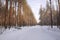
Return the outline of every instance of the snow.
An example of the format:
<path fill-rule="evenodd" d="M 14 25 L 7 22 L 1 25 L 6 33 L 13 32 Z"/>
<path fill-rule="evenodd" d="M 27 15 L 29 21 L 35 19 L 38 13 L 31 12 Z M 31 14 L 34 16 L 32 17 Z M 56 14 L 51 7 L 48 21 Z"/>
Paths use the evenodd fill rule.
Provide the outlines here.
<path fill-rule="evenodd" d="M 0 35 L 0 40 L 60 40 L 60 30 L 55 26 L 54 28 L 50 28 L 50 26 L 42 26 L 36 25 L 38 26 L 33 26 L 29 27 L 31 26 L 27 27 L 29 26 L 21 27 L 21 29 L 11 28 L 12 29 L 7 29 L 3 32 L 4 33 Z"/>

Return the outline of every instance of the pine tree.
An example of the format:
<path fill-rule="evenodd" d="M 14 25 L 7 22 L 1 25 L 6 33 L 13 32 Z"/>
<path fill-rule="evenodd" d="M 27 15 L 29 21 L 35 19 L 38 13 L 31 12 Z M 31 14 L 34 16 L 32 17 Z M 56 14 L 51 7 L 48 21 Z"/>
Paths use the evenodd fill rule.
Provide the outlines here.
<path fill-rule="evenodd" d="M 46 6 L 46 10 L 45 8 L 40 8 L 40 14 L 39 12 L 40 15 L 41 20 L 40 18 L 40 24 L 45 25 L 50 25 L 50 8 L 49 3 L 50 2 L 46 1 L 47 2 Z"/>
<path fill-rule="evenodd" d="M 10 0 L 10 8 L 9 19 L 9 24 L 11 27 L 12 23 L 12 0 Z"/>
<path fill-rule="evenodd" d="M 51 21 L 51 28 L 53 28 L 53 26 L 52 15 L 51 4 L 52 6 L 51 0 L 49 0 L 50 2 L 50 9 Z"/>
<path fill-rule="evenodd" d="M 60 28 L 60 0 L 58 0 L 58 4 L 59 10 L 58 15 L 57 19 L 58 17 L 57 22 L 58 26 L 56 27 Z"/>
<path fill-rule="evenodd" d="M 0 1 L 0 26 L 2 24 L 1 21 L 2 23 L 1 18 L 1 9 L 2 3 L 1 5 L 1 0 Z"/>
<path fill-rule="evenodd" d="M 2 5 L 1 0 L 0 1 L 0 9 Z"/>
<path fill-rule="evenodd" d="M 17 17 L 18 21 L 18 23 L 17 21 L 18 26 L 22 26 L 23 24 L 23 17 L 21 12 L 22 4 L 23 0 L 18 0 L 18 16 L 17 14 L 18 18 Z"/>
<path fill-rule="evenodd" d="M 6 6 L 5 17 L 5 23 L 4 24 L 5 28 L 7 28 L 6 23 L 6 16 L 8 12 L 8 0 L 6 0 Z"/>
<path fill-rule="evenodd" d="M 17 7 L 16 9 L 17 5 L 17 0 L 13 1 L 15 2 L 15 24 L 18 24 L 17 23 L 17 18 L 16 11 Z M 16 26 L 17 26 L 18 25 L 16 25 Z"/>
<path fill-rule="evenodd" d="M 40 21 L 41 19 L 40 24 L 46 25 L 50 25 L 51 23 L 51 12 L 49 11 L 52 11 L 52 21 L 53 19 L 55 26 L 56 24 L 56 11 L 53 4 L 52 6 L 51 4 L 51 10 L 50 7 L 49 2 L 47 0 L 46 9 L 44 8 L 40 8 L 40 19 L 41 17 Z"/>
<path fill-rule="evenodd" d="M 27 25 L 33 25 L 37 24 L 36 19 L 35 19 L 32 11 L 30 7 L 26 1 L 26 0 L 23 1 L 23 6 L 24 18 Z"/>
<path fill-rule="evenodd" d="M 39 20 L 40 20 L 39 24 L 42 25 L 42 15 L 43 13 L 42 6 L 41 4 L 39 13 L 40 17 Z"/>

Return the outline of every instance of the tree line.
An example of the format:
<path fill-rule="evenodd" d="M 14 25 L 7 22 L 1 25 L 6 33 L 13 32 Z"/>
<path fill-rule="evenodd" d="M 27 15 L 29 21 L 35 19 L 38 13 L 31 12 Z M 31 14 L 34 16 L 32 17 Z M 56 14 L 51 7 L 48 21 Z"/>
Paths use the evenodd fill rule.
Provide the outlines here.
<path fill-rule="evenodd" d="M 36 25 L 37 24 L 36 19 L 35 19 L 32 11 L 30 7 L 27 3 L 26 0 L 5 0 L 5 5 L 2 5 L 2 4 L 1 0 L 0 1 L 0 26 L 5 26 L 3 27 L 12 26 L 18 26 L 31 25 Z"/>
<path fill-rule="evenodd" d="M 55 0 L 55 6 L 52 1 L 53 0 L 48 0 L 50 1 L 46 1 L 46 8 L 43 8 L 41 4 L 40 8 L 41 6 L 40 10 L 39 15 L 40 13 L 40 19 L 39 17 L 40 21 L 39 24 L 42 25 L 49 25 L 54 26 L 54 25 L 60 28 L 60 0 Z M 55 7 L 56 5 L 56 9 Z"/>

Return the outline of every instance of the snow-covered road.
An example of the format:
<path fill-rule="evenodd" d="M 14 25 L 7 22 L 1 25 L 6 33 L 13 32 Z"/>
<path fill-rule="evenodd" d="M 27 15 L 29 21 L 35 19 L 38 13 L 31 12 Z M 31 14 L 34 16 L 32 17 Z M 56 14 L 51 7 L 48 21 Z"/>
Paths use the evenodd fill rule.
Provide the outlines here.
<path fill-rule="evenodd" d="M 2 32 L 4 33 L 0 35 L 0 40 L 60 40 L 60 30 L 56 28 L 51 29 L 51 28 L 44 26 L 34 26 L 32 27 L 20 27 L 23 29 L 18 29 L 12 28 L 9 30 L 10 29 L 6 29 L 6 31 Z"/>

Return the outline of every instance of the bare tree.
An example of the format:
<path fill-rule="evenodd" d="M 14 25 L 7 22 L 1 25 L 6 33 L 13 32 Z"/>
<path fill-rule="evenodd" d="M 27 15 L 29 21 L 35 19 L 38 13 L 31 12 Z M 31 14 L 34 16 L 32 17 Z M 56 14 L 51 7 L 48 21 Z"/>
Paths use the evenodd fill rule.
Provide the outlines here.
<path fill-rule="evenodd" d="M 0 1 L 0 8 L 1 6 L 1 0 Z"/>
<path fill-rule="evenodd" d="M 2 4 L 1 6 L 1 0 L 0 1 L 0 20 L 1 20 L 1 8 Z M 2 24 L 1 21 L 0 21 L 0 26 Z"/>
<path fill-rule="evenodd" d="M 53 26 L 52 15 L 51 3 L 51 0 L 49 0 L 50 2 L 50 8 L 51 20 L 51 28 L 53 28 Z"/>
<path fill-rule="evenodd" d="M 6 0 L 6 6 L 5 17 L 5 23 L 4 24 L 5 28 L 7 28 L 6 23 L 6 15 L 8 12 L 8 0 Z"/>
<path fill-rule="evenodd" d="M 9 19 L 9 24 L 11 27 L 11 22 L 12 10 L 12 0 L 10 0 L 10 8 Z"/>
<path fill-rule="evenodd" d="M 22 0 L 18 0 L 18 24 L 20 27 L 22 23 L 22 19 L 21 10 L 22 4 Z"/>
<path fill-rule="evenodd" d="M 57 26 L 60 30 L 60 0 L 58 0 L 58 5 L 59 9 L 58 13 L 57 22 L 58 26 Z"/>
<path fill-rule="evenodd" d="M 16 13 L 17 1 L 15 0 L 15 21 L 16 23 L 15 23 L 17 27 L 17 16 Z"/>

